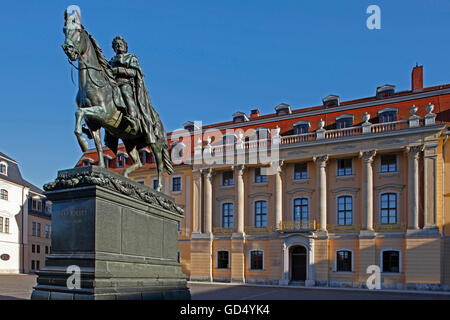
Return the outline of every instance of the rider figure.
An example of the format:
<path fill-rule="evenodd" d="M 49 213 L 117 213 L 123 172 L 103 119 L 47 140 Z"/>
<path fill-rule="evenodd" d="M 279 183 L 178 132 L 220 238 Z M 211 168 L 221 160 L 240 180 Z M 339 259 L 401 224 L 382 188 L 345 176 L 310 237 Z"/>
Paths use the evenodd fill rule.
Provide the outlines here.
<path fill-rule="evenodd" d="M 140 69 L 139 61 L 135 55 L 127 53 L 128 51 L 128 46 L 126 41 L 122 37 L 118 36 L 113 39 L 112 47 L 116 54 L 109 62 L 111 66 L 118 85 L 120 89 L 124 102 L 126 105 L 128 115 L 124 117 L 126 118 L 130 124 L 132 133 L 137 133 L 139 120 L 138 118 L 139 110 L 136 99 L 136 85 L 135 80 Z"/>

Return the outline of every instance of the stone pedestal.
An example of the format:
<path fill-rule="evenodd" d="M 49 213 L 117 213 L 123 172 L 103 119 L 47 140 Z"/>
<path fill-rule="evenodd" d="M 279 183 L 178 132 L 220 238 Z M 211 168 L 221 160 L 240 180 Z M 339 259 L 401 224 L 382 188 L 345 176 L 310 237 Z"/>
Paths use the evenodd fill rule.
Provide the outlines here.
<path fill-rule="evenodd" d="M 183 219 L 183 210 L 177 206 L 172 198 L 100 167 L 84 167 L 69 170 L 59 171 L 57 180 L 44 186 L 47 197 L 53 204 L 51 243 L 52 247 L 51 254 L 46 257 L 46 267 L 38 271 L 37 285 L 32 292 L 31 299 L 57 300 L 98 299 L 131 299 L 135 300 L 158 299 L 191 299 L 186 276 L 182 273 L 180 264 L 177 260 L 178 254 L 177 223 Z"/>

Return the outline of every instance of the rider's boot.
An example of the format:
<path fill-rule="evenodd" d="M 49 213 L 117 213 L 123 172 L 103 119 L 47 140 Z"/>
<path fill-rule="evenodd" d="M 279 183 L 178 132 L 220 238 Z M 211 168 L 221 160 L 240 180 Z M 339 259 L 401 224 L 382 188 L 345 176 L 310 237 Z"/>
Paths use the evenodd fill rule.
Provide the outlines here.
<path fill-rule="evenodd" d="M 132 134 L 136 134 L 138 130 L 138 120 L 134 118 L 132 118 L 128 116 L 124 117 L 126 118 L 130 125 L 131 129 L 130 133 Z"/>

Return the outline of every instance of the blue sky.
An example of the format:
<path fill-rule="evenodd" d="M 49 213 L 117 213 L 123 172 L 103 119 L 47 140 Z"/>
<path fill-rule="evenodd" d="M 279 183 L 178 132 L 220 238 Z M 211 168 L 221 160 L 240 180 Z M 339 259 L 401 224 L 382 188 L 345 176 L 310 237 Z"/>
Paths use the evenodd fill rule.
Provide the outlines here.
<path fill-rule="evenodd" d="M 76 89 L 71 80 L 71 68 L 61 48 L 64 38 L 62 31 L 64 9 L 73 3 L 81 7 L 83 24 L 99 43 L 108 59 L 112 56 L 111 41 L 116 35 L 122 35 L 129 42 L 129 51 L 139 56 L 151 98 L 168 131 L 178 129 L 188 120 L 201 120 L 205 124 L 230 120 L 233 112 L 259 108 L 262 113 L 271 113 L 276 105 L 283 102 L 297 108 L 317 106 L 327 94 L 337 94 L 344 100 L 373 96 L 377 87 L 387 83 L 396 85 L 398 90 L 410 90 L 410 72 L 416 62 L 424 65 L 425 86 L 450 83 L 450 2 L 446 0 L 408 1 L 363 1 L 359 0 L 337 1 L 195 1 L 9 1 L 0 8 L 1 78 L 0 150 L 19 161 L 24 177 L 39 187 L 55 178 L 58 170 L 73 167 L 82 154 L 73 134 Z M 371 3 L 381 7 L 381 30 L 366 29 L 366 9 Z"/>

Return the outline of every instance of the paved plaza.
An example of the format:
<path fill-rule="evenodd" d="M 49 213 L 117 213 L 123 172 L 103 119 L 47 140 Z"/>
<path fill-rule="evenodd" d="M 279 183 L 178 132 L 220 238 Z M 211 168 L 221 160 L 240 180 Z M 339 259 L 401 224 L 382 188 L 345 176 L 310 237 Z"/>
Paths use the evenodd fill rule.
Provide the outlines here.
<path fill-rule="evenodd" d="M 337 289 L 323 288 L 282 287 L 272 286 L 274 287 L 262 286 L 200 283 L 190 282 L 189 286 L 193 300 L 313 300 L 317 299 L 324 300 L 338 299 L 347 300 L 353 300 L 357 299 L 366 300 L 380 300 L 384 299 L 393 300 L 401 299 L 416 300 L 450 300 L 450 294 L 436 293 L 425 293 L 385 292 L 387 291 L 380 292 L 364 290 Z M 32 291 L 32 287 L 36 284 L 36 276 L 32 275 L 0 275 L 0 300 L 16 300 L 29 299 Z"/>

